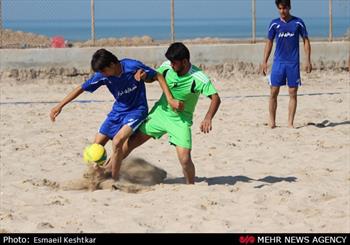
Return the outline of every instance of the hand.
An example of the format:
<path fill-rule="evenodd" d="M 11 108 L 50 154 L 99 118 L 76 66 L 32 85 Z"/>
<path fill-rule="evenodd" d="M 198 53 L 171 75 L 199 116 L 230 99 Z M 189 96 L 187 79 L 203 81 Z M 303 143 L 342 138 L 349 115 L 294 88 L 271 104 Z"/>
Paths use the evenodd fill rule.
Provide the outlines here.
<path fill-rule="evenodd" d="M 134 75 L 135 80 L 138 81 L 145 80 L 147 78 L 147 74 L 144 70 L 140 69 L 138 69 Z"/>
<path fill-rule="evenodd" d="M 200 128 L 201 132 L 205 133 L 209 133 L 212 129 L 212 123 L 211 119 L 204 119 L 201 123 Z"/>
<path fill-rule="evenodd" d="M 182 101 L 177 100 L 173 99 L 172 98 L 169 102 L 168 100 L 169 105 L 171 106 L 174 111 L 183 111 L 184 109 L 184 102 Z"/>
<path fill-rule="evenodd" d="M 311 62 L 307 62 L 305 68 L 307 73 L 311 73 L 312 69 L 312 65 Z"/>
<path fill-rule="evenodd" d="M 261 67 L 263 74 L 265 77 L 267 74 L 267 68 L 268 66 L 266 62 L 264 62 Z"/>
<path fill-rule="evenodd" d="M 56 118 L 60 113 L 62 109 L 60 106 L 55 106 L 57 107 L 52 108 L 50 114 L 50 118 L 52 122 L 54 122 Z"/>

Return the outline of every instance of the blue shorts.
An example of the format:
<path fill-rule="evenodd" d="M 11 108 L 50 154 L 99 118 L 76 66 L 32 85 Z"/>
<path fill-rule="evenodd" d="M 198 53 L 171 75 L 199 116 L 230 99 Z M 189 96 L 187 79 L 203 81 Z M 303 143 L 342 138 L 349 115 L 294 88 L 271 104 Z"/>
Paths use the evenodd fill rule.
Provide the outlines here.
<path fill-rule="evenodd" d="M 300 68 L 299 63 L 282 63 L 274 62 L 273 64 L 271 73 L 269 79 L 269 85 L 272 86 L 278 87 L 286 85 L 286 82 L 288 82 L 288 87 L 296 87 L 301 86 L 300 72 Z"/>
<path fill-rule="evenodd" d="M 132 112 L 116 113 L 110 113 L 99 129 L 99 133 L 100 133 L 107 136 L 111 139 L 115 136 L 124 125 L 129 125 L 132 129 L 134 133 L 136 129 L 137 129 L 146 118 L 147 116 L 147 111 L 130 111 Z"/>

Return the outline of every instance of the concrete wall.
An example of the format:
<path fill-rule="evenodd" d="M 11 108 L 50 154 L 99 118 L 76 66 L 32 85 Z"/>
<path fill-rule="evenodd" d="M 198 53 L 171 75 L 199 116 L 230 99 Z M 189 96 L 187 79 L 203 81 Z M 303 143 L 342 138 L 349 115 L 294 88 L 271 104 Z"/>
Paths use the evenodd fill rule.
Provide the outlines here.
<path fill-rule="evenodd" d="M 70 68 L 74 67 L 79 70 L 90 70 L 90 60 L 92 55 L 98 48 L 94 47 L 92 48 L 77 48 L 49 49 L 4 49 L 0 50 L 0 71 L 7 71 L 13 69 L 34 69 L 57 68 Z M 191 61 L 195 64 L 203 64 L 207 66 L 229 63 L 241 62 L 250 63 L 254 65 L 259 65 L 262 61 L 264 46 L 263 42 L 258 44 L 218 44 L 188 45 L 191 52 Z M 342 63 L 348 65 L 350 49 L 350 42 L 343 41 L 341 42 L 318 42 L 312 43 L 312 58 L 313 62 L 331 62 Z M 120 58 L 126 57 L 138 59 L 149 65 L 160 65 L 165 59 L 164 54 L 168 46 L 150 46 L 146 47 L 106 47 Z M 301 61 L 303 58 L 303 48 L 301 45 Z M 272 57 L 270 57 L 270 62 L 272 61 Z"/>

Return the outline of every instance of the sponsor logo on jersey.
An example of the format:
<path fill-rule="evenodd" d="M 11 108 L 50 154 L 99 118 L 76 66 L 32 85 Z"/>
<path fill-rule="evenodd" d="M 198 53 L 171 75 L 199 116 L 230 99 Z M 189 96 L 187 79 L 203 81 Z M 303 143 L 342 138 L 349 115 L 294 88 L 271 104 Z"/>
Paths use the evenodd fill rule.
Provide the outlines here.
<path fill-rule="evenodd" d="M 285 38 L 292 37 L 296 34 L 288 32 L 282 32 L 280 33 L 279 33 L 278 37 L 280 37 Z"/>
<path fill-rule="evenodd" d="M 135 90 L 136 88 L 137 90 L 137 86 L 135 85 L 132 87 L 130 87 L 124 90 L 120 91 L 118 91 L 118 97 L 124 95 L 124 94 L 128 94 Z"/>

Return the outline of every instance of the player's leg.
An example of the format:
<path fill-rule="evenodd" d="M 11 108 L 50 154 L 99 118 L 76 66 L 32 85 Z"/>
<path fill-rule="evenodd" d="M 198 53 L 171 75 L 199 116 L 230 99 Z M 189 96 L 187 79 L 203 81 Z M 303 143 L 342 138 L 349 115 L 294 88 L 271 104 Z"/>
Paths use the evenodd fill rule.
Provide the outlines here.
<path fill-rule="evenodd" d="M 152 137 L 147 135 L 146 135 L 137 130 L 136 132 L 131 134 L 124 142 L 122 147 L 122 151 L 121 156 L 122 154 L 122 159 L 125 159 L 131 152 L 133 150 L 144 143 L 149 139 Z M 110 157 L 105 164 L 104 166 L 104 170 L 105 170 L 108 172 L 112 172 L 111 159 Z"/>
<path fill-rule="evenodd" d="M 298 87 L 290 87 L 289 90 L 289 94 L 290 100 L 289 98 L 288 116 L 288 127 L 290 128 L 294 128 L 294 121 L 297 105 L 297 93 Z"/>
<path fill-rule="evenodd" d="M 143 111 L 131 111 L 133 112 L 115 114 L 111 116 L 109 115 L 101 126 L 99 132 L 100 134 L 108 136 L 109 139 L 112 139 L 112 151 L 108 160 L 102 168 L 108 172 L 112 172 L 112 178 L 117 179 L 120 168 L 121 162 L 123 158 L 122 149 L 123 144 L 128 138 L 137 128 L 141 124 L 145 118 L 147 114 Z"/>
<path fill-rule="evenodd" d="M 177 155 L 180 163 L 182 167 L 183 173 L 187 184 L 194 184 L 195 172 L 195 168 L 191 158 L 192 138 L 191 125 L 179 119 L 180 120 L 173 120 L 167 124 L 167 130 L 168 136 L 170 143 L 176 146 Z"/>
<path fill-rule="evenodd" d="M 112 152 L 110 158 L 109 163 L 111 167 L 112 175 L 113 178 L 116 179 L 118 178 L 120 168 L 122 159 L 123 159 L 123 154 L 122 150 L 124 142 L 128 139 L 133 132 L 133 129 L 128 125 L 124 125 L 118 132 L 114 137 L 112 141 Z"/>
<path fill-rule="evenodd" d="M 104 146 L 110 139 L 110 137 L 106 134 L 101 132 L 102 126 L 106 124 L 108 120 L 107 118 L 106 120 L 102 125 L 99 132 L 95 135 L 94 143 L 103 145 Z M 97 171 L 101 174 L 103 174 L 104 169 L 99 167 L 96 163 L 93 167 Z M 108 159 L 105 164 L 107 165 L 109 163 L 110 159 Z"/>
<path fill-rule="evenodd" d="M 166 124 L 161 112 L 155 107 L 150 111 L 150 112 L 147 118 L 140 126 L 136 132 L 126 141 L 125 142 L 123 146 L 123 158 L 125 158 L 129 155 L 132 150 L 143 144 L 151 138 L 159 139 L 163 134 L 164 136 L 165 132 L 163 125 Z"/>
<path fill-rule="evenodd" d="M 109 140 L 109 137 L 108 136 L 101 133 L 97 133 L 95 136 L 94 143 L 103 145 L 104 147 L 105 145 Z"/>
<path fill-rule="evenodd" d="M 299 63 L 295 63 L 294 64 L 290 64 L 286 65 L 288 66 L 286 70 L 288 83 L 289 91 L 288 89 L 289 94 L 289 98 L 288 117 L 288 127 L 290 128 L 294 128 L 294 120 L 296 112 L 297 106 L 297 94 L 298 88 L 301 84 L 300 73 L 300 65 Z"/>
<path fill-rule="evenodd" d="M 183 172 L 186 182 L 186 184 L 194 184 L 195 174 L 195 168 L 191 158 L 191 149 L 184 148 L 180 146 L 176 146 L 177 155 L 183 170 Z"/>
<path fill-rule="evenodd" d="M 143 144 L 151 138 L 152 137 L 143 133 L 139 130 L 138 130 L 128 138 L 124 143 L 122 149 L 123 159 L 127 157 L 134 149 Z"/>
<path fill-rule="evenodd" d="M 96 134 L 94 143 L 98 143 L 104 146 L 108 141 L 109 140 L 113 139 L 114 136 L 120 129 L 122 127 L 121 122 L 119 115 L 116 115 L 112 116 L 107 116 L 105 120 L 101 125 L 98 133 Z M 111 171 L 110 158 L 108 158 L 103 168 L 98 168 L 100 167 L 96 166 L 97 169 L 102 171 L 105 170 Z"/>
<path fill-rule="evenodd" d="M 280 89 L 280 87 L 271 86 L 270 89 L 269 107 L 269 127 L 271 128 L 275 128 L 276 126 L 276 119 L 277 103 L 277 99 Z"/>
<path fill-rule="evenodd" d="M 269 127 L 271 128 L 275 128 L 276 126 L 276 120 L 277 102 L 277 98 L 280 90 L 280 86 L 282 86 L 286 84 L 286 73 L 284 65 L 277 62 L 274 62 L 272 68 L 270 77 L 269 81 L 270 87 L 269 110 Z"/>
<path fill-rule="evenodd" d="M 123 147 L 124 144 L 133 133 L 134 133 L 147 117 L 147 112 L 141 110 L 139 111 L 135 111 L 126 113 L 121 115 L 122 121 L 122 127 L 114 137 L 112 142 L 113 146 L 113 152 L 110 161 L 112 172 L 112 176 L 115 180 L 118 176 L 122 160 L 124 158 Z"/>

